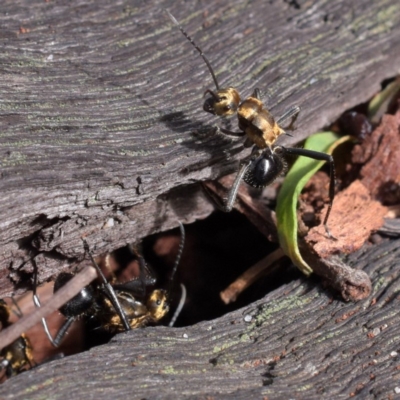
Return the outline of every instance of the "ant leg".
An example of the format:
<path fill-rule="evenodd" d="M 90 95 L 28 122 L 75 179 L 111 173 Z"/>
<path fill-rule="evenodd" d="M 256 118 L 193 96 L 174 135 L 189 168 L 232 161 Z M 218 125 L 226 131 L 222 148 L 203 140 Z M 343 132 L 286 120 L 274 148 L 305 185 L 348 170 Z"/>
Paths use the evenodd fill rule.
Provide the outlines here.
<path fill-rule="evenodd" d="M 99 276 L 103 282 L 104 287 L 104 291 L 108 296 L 113 306 L 121 320 L 122 324 L 123 324 L 126 331 L 131 330 L 127 317 L 124 311 L 121 306 L 114 290 L 110 283 L 107 280 L 95 260 L 90 251 L 87 241 L 85 239 L 81 239 L 83 240 L 85 250 L 89 255 L 93 265 L 96 269 Z"/>
<path fill-rule="evenodd" d="M 42 318 L 42 325 L 47 337 L 50 342 L 54 347 L 58 347 L 67 330 L 65 330 L 65 331 L 61 337 L 59 337 L 59 332 L 56 337 L 56 339 L 53 339 L 48 327 L 47 322 L 45 318 Z M 32 259 L 32 263 L 34 267 L 34 272 L 33 293 L 33 301 L 36 307 L 39 308 L 41 307 L 41 303 L 38 295 L 37 294 L 37 276 L 38 270 L 36 262 Z M 60 329 L 60 331 L 64 328 L 65 322 L 64 324 Z M 70 326 L 72 322 L 68 325 L 68 327 Z M 57 342 L 57 338 L 59 339 Z"/>
<path fill-rule="evenodd" d="M 261 101 L 262 99 L 262 93 L 260 89 L 259 88 L 255 88 L 251 96 L 252 97 L 257 99 Z"/>
<path fill-rule="evenodd" d="M 132 290 L 134 285 L 141 297 L 145 297 L 146 293 L 146 286 L 153 285 L 155 284 L 156 280 L 154 277 L 154 273 L 150 270 L 145 261 L 143 254 L 142 248 L 140 242 L 139 244 L 135 244 L 130 247 L 138 259 L 139 265 L 139 280 L 127 282 L 125 285 L 126 289 L 131 282 Z M 139 288 L 135 283 L 140 284 Z"/>
<path fill-rule="evenodd" d="M 61 342 L 65 336 L 73 322 L 75 321 L 75 318 L 71 317 L 70 316 L 63 324 L 59 330 L 55 338 L 53 339 L 49 329 L 45 318 L 42 318 L 42 324 L 47 337 L 50 342 L 55 348 L 59 347 Z M 36 290 L 35 288 L 33 295 L 33 300 L 36 307 L 41 307 L 41 304 L 38 295 L 36 294 Z"/>
<path fill-rule="evenodd" d="M 230 212 L 236 199 L 239 186 L 244 176 L 252 161 L 250 160 L 241 165 L 238 173 L 233 184 L 233 185 L 228 194 L 227 200 L 224 206 L 224 211 L 226 212 Z"/>
<path fill-rule="evenodd" d="M 16 312 L 14 309 L 13 312 L 17 317 L 21 318 L 23 315 L 22 311 L 17 302 L 13 296 L 11 296 L 11 300 L 13 304 L 16 309 Z"/>
<path fill-rule="evenodd" d="M 284 129 L 287 130 L 294 130 L 294 124 L 296 121 L 300 111 L 301 110 L 299 106 L 293 106 L 287 110 L 282 116 L 278 118 L 276 122 L 278 126 L 282 126 L 283 124 L 289 120 L 291 120 L 289 126 Z"/>
<path fill-rule="evenodd" d="M 241 137 L 245 136 L 245 132 L 242 131 L 236 132 L 231 131 L 221 127 L 218 127 L 219 130 L 224 134 L 228 136 L 236 137 L 237 138 L 243 138 Z"/>
<path fill-rule="evenodd" d="M 249 138 L 247 137 L 243 144 L 244 149 L 245 148 L 249 148 L 253 146 L 254 145 L 253 141 Z"/>
<path fill-rule="evenodd" d="M 326 232 L 329 238 L 336 239 L 331 233 L 329 229 L 327 224 L 329 216 L 331 212 L 332 207 L 335 194 L 335 169 L 334 160 L 332 156 L 328 154 L 321 152 L 306 149 L 298 148 L 287 148 L 279 146 L 283 154 L 302 156 L 317 160 L 325 161 L 329 163 L 330 176 L 329 195 L 330 200 L 328 205 L 328 209 L 325 217 L 323 223 Z"/>
<path fill-rule="evenodd" d="M 75 320 L 75 318 L 73 317 L 69 317 L 64 323 L 59 330 L 53 342 L 52 340 L 51 342 L 54 347 L 58 347 L 68 331 L 70 327 Z M 47 330 L 46 333 L 49 338 L 50 333 Z"/>
<path fill-rule="evenodd" d="M 115 290 L 126 291 L 132 294 L 136 297 L 143 298 L 146 296 L 146 290 L 148 286 L 153 286 L 156 282 L 154 271 L 147 265 L 143 256 L 141 247 L 140 243 L 135 243 L 128 246 L 130 250 L 136 257 L 139 263 L 139 277 L 135 279 L 119 284 L 114 284 L 113 287 Z"/>
<path fill-rule="evenodd" d="M 230 212 L 236 199 L 240 183 L 242 181 L 243 177 L 253 161 L 254 157 L 252 156 L 247 160 L 243 161 L 240 166 L 238 173 L 232 186 L 228 193 L 228 196 L 226 200 L 222 205 L 220 199 L 216 197 L 214 193 L 213 193 L 205 186 L 202 187 L 205 189 L 207 195 L 212 199 L 220 210 L 224 212 Z"/>

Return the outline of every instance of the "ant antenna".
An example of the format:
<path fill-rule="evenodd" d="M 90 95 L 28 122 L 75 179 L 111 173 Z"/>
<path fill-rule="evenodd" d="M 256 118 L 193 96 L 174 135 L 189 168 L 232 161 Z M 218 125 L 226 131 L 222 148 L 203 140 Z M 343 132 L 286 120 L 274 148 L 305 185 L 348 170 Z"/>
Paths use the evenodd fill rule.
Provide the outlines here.
<path fill-rule="evenodd" d="M 137 258 L 138 259 L 139 267 L 139 278 L 141 286 L 141 290 L 144 297 L 146 293 L 146 286 L 145 284 L 146 274 L 149 274 L 149 270 L 147 266 L 146 262 L 143 256 L 142 248 L 141 243 L 137 243 L 130 246 L 132 251 Z"/>
<path fill-rule="evenodd" d="M 104 275 L 101 269 L 96 262 L 91 252 L 88 244 L 86 240 L 82 238 L 85 250 L 89 255 L 93 265 L 96 269 L 99 276 L 103 282 L 104 288 L 108 295 L 109 299 L 121 320 L 122 324 L 123 324 L 126 331 L 132 330 L 130 326 L 126 315 L 120 304 L 115 292 L 113 288 Z"/>
<path fill-rule="evenodd" d="M 213 70 L 210 63 L 202 51 L 195 43 L 193 40 L 187 33 L 172 14 L 166 9 L 165 10 L 174 24 L 178 27 L 184 36 L 186 37 L 199 53 L 205 62 L 211 74 L 217 90 L 217 92 L 220 88 Z"/>
<path fill-rule="evenodd" d="M 37 260 L 32 259 L 32 263 L 34 267 L 33 284 L 33 300 L 34 304 L 37 308 L 41 308 L 41 303 L 38 295 L 37 294 L 38 267 L 36 261 Z M 47 337 L 50 342 L 54 347 L 58 347 L 58 344 L 56 340 L 54 340 L 50 332 L 46 319 L 44 317 L 40 320 L 42 321 L 42 325 Z"/>
<path fill-rule="evenodd" d="M 176 272 L 182 255 L 185 242 L 185 230 L 183 224 L 179 221 L 178 220 L 181 235 L 181 239 L 178 251 L 175 262 L 169 281 L 168 293 L 171 294 L 173 283 L 174 276 Z"/>

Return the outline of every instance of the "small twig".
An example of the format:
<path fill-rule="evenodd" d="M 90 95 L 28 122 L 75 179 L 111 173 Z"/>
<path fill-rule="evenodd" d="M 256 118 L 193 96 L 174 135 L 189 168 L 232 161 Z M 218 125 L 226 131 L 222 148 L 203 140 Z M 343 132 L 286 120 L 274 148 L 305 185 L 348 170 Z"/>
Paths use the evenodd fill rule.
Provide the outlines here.
<path fill-rule="evenodd" d="M 318 259 L 312 264 L 313 266 L 314 273 L 329 281 L 330 286 L 339 291 L 345 301 L 356 301 L 364 299 L 370 295 L 372 288 L 371 280 L 365 271 L 354 269 L 345 263 L 337 256 L 332 256 L 325 259 Z"/>
<path fill-rule="evenodd" d="M 271 253 L 247 270 L 238 278 L 223 291 L 219 293 L 222 301 L 226 304 L 236 301 L 237 297 L 248 287 L 258 279 L 260 275 L 266 271 L 273 263 L 284 256 L 283 250 L 280 248 Z"/>
<path fill-rule="evenodd" d="M 321 257 L 319 254 L 315 253 L 313 249 L 302 240 L 299 240 L 302 257 L 310 266 L 312 264 L 313 272 L 327 281 L 330 286 L 341 293 L 342 297 L 345 301 L 356 301 L 364 299 L 370 295 L 372 288 L 371 280 L 366 272 L 361 270 L 355 269 L 348 265 L 337 255 L 330 255 L 326 257 Z"/>
<path fill-rule="evenodd" d="M 15 341 L 20 335 L 41 321 L 41 319 L 55 311 L 80 292 L 82 288 L 94 280 L 97 276 L 96 270 L 91 266 L 86 266 L 83 270 L 76 275 L 50 298 L 48 302 L 28 315 L 24 316 L 17 322 L 0 332 L 0 347 L 3 348 Z"/>

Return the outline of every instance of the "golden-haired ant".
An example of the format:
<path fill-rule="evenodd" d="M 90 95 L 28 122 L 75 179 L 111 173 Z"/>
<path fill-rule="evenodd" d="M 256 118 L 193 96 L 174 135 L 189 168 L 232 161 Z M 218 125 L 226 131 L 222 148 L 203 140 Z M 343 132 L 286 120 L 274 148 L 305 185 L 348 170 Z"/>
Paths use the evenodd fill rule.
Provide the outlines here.
<path fill-rule="evenodd" d="M 224 117 L 236 114 L 238 118 L 239 133 L 220 128 L 221 132 L 227 135 L 235 137 L 245 137 L 244 148 L 253 146 L 252 153 L 241 161 L 239 170 L 232 187 L 229 191 L 227 199 L 222 206 L 217 202 L 222 211 L 230 212 L 236 199 L 240 183 L 243 180 L 252 187 L 263 188 L 270 184 L 287 170 L 285 156 L 303 156 L 328 162 L 330 170 L 329 202 L 327 212 L 323 223 L 328 236 L 332 237 L 328 228 L 327 223 L 332 207 L 334 197 L 335 175 L 334 161 L 332 156 L 325 153 L 294 147 L 286 147 L 276 144 L 277 139 L 288 130 L 292 130 L 301 108 L 297 106 L 290 107 L 277 121 L 264 105 L 261 99 L 261 91 L 256 88 L 251 96 L 242 102 L 239 93 L 234 87 L 220 88 L 214 72 L 210 63 L 202 51 L 170 12 L 166 10 L 170 18 L 199 53 L 208 67 L 216 87 L 216 91 L 207 89 L 204 95 L 208 95 L 202 108 L 207 112 Z M 284 123 L 290 123 L 287 127 L 283 128 Z"/>
<path fill-rule="evenodd" d="M 86 241 L 84 241 L 85 249 L 88 253 L 102 283 L 99 285 L 91 284 L 83 288 L 81 292 L 60 308 L 60 312 L 67 318 L 54 339 L 50 333 L 45 318 L 42 322 L 47 336 L 54 347 L 58 347 L 73 322 L 80 317 L 94 318 L 102 328 L 111 333 L 116 333 L 146 326 L 146 325 L 158 323 L 169 311 L 169 303 L 174 277 L 178 267 L 184 246 L 185 232 L 183 225 L 179 222 L 181 237 L 178 253 L 175 262 L 169 281 L 169 287 L 165 289 L 147 290 L 155 285 L 156 281 L 148 268 L 138 245 L 132 246 L 132 250 L 139 262 L 139 268 L 140 274 L 138 278 L 124 283 L 112 283 L 108 282 L 101 269 L 93 257 Z M 57 276 L 54 287 L 55 292 L 67 283 L 75 274 L 63 272 Z M 40 308 L 40 301 L 36 293 L 37 277 L 37 272 L 34 279 L 34 303 Z M 175 314 L 173 320 L 177 318 Z"/>
<path fill-rule="evenodd" d="M 1 374 L 0 379 L 4 377 L 4 375 L 8 378 L 17 374 L 35 365 L 32 353 L 32 347 L 28 338 L 23 332 L 17 339 L 7 346 L 2 349 L 0 353 L 0 370 Z M 0 298 L 0 322 L 3 330 L 12 324 L 9 320 L 11 313 L 10 308 L 4 300 Z M 11 299 L 19 312 L 18 316 L 22 316 L 22 313 L 14 299 Z"/>

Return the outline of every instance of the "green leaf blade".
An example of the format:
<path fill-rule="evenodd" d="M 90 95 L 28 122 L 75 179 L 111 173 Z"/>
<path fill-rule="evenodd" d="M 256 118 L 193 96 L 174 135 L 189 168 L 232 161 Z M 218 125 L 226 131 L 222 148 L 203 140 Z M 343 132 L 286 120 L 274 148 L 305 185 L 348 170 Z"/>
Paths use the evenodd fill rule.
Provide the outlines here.
<path fill-rule="evenodd" d="M 286 176 L 277 199 L 277 207 L 276 211 L 278 235 L 280 244 L 285 254 L 290 257 L 292 261 L 305 275 L 309 275 L 313 272 L 311 267 L 303 260 L 298 247 L 297 233 L 298 229 L 297 214 L 297 202 L 300 194 L 305 185 L 317 170 L 321 168 L 325 161 L 320 161 L 305 157 L 299 156 Z M 340 144 L 350 139 L 348 137 L 343 137 L 338 140 L 338 136 L 332 132 L 322 132 L 309 137 L 305 143 L 304 148 L 329 154 Z"/>

